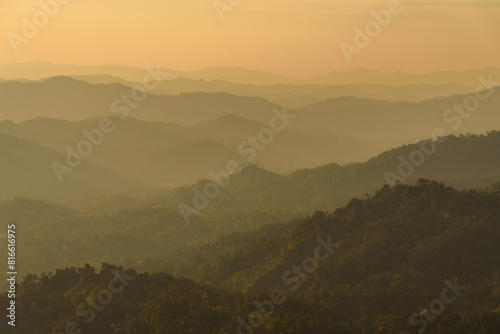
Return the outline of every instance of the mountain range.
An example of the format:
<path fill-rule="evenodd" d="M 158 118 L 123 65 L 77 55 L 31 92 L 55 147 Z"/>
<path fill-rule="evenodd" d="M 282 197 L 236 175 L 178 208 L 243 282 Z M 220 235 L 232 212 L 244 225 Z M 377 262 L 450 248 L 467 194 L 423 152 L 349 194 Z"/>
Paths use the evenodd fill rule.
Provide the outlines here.
<path fill-rule="evenodd" d="M 163 272 L 150 273 L 104 262 L 97 267 L 87 263 L 41 274 L 28 274 L 19 285 L 19 311 L 30 319 L 18 325 L 26 332 L 60 330 L 70 322 L 90 332 L 106 333 L 149 332 L 153 331 L 210 333 L 238 332 L 238 328 L 256 328 L 263 334 L 290 333 L 290 328 L 299 328 L 300 333 L 327 333 L 335 330 L 344 333 L 370 332 L 379 334 L 406 331 L 424 331 L 435 334 L 446 332 L 492 334 L 500 324 L 499 223 L 500 196 L 476 191 L 458 191 L 441 183 L 421 179 L 414 185 L 385 186 L 370 197 L 362 200 L 355 198 L 332 213 L 319 211 L 300 221 L 265 226 L 253 232 L 239 232 L 224 236 L 189 253 L 184 250 L 176 255 L 177 270 L 186 270 L 190 278 L 175 278 Z M 81 262 L 106 253 L 108 258 L 156 249 L 165 237 L 164 232 L 152 233 L 151 227 L 163 228 L 156 221 L 162 214 L 142 210 L 117 213 L 110 217 L 100 217 L 107 223 L 94 226 L 111 232 L 69 242 L 68 236 L 77 234 L 86 218 L 74 217 L 75 225 L 66 235 L 59 230 L 68 228 L 64 221 L 77 213 L 64 208 L 29 202 L 31 213 L 38 212 L 38 217 L 31 216 L 27 222 L 52 217 L 47 223 L 24 226 L 21 231 L 30 228 L 35 235 L 27 234 L 32 250 L 23 259 L 32 261 L 58 258 L 50 255 L 59 251 L 61 261 Z M 103 301 L 104 289 L 119 280 L 124 289 L 109 298 L 111 306 L 94 305 L 101 312 L 95 321 L 84 321 L 91 309 L 87 302 Z M 29 214 L 19 210 L 24 203 L 19 201 L 0 206 L 1 211 L 8 209 L 19 216 Z M 156 265 L 150 254 L 137 265 L 153 269 Z M 441 313 L 426 314 L 426 310 L 441 299 Z M 264 319 L 257 323 L 252 317 L 260 315 Z M 120 234 L 113 233 L 114 226 L 119 226 Z M 144 234 L 149 234 L 152 241 L 146 242 Z M 128 224 L 140 217 L 140 224 Z M 8 301 L 5 293 L 0 299 L 3 303 Z M 5 330 L 7 323 L 1 322 L 0 329 Z M 56 230 L 57 236 L 49 234 L 49 230 Z M 39 310 L 45 310 L 42 318 Z"/>
<path fill-rule="evenodd" d="M 438 71 L 421 74 L 398 72 L 387 73 L 378 70 L 360 69 L 349 71 L 337 71 L 313 78 L 299 79 L 273 73 L 234 67 L 209 67 L 201 70 L 189 71 L 178 71 L 171 69 L 160 69 L 169 73 L 168 80 L 179 78 L 210 81 L 219 80 L 242 84 L 264 85 L 285 84 L 330 85 L 341 85 L 362 83 L 388 85 L 418 85 L 427 84 L 440 85 L 453 83 L 476 88 L 478 76 L 487 76 L 491 74 L 496 78 L 500 78 L 500 69 L 492 67 L 459 71 Z M 138 68 L 114 65 L 90 66 L 63 64 L 56 64 L 48 62 L 31 62 L 29 63 L 15 63 L 0 65 L 0 78 L 9 80 L 16 79 L 39 79 L 62 75 L 70 76 L 75 75 L 108 75 L 134 82 L 142 82 L 146 70 Z"/>

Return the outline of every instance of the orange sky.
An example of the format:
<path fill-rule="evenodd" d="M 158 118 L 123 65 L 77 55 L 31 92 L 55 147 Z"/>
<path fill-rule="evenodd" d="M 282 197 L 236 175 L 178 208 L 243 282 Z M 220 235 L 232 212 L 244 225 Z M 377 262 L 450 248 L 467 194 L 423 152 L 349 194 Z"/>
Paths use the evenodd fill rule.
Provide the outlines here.
<path fill-rule="evenodd" d="M 0 5 L 0 33 L 4 36 L 0 41 L 0 63 L 43 61 L 91 65 L 114 64 L 142 67 L 154 64 L 178 70 L 193 70 L 211 66 L 239 66 L 306 78 L 332 71 L 359 68 L 373 68 L 389 71 L 425 72 L 443 69 L 479 68 L 492 65 L 500 68 L 500 0 L 401 0 L 402 12 L 392 16 L 392 21 L 348 64 L 339 47 L 340 42 L 353 43 L 354 27 L 364 28 L 365 24 L 373 19 L 369 12 L 387 8 L 389 1 L 367 0 L 241 0 L 241 4 L 224 14 L 225 21 L 220 20 L 211 0 L 72 0 L 61 7 L 59 12 L 25 44 L 19 46 L 19 53 L 14 52 L 8 37 L 9 32 L 21 35 L 22 17 L 30 18 L 41 9 L 38 0 L 4 0 Z M 237 3 L 239 0 L 221 0 L 226 3 Z"/>

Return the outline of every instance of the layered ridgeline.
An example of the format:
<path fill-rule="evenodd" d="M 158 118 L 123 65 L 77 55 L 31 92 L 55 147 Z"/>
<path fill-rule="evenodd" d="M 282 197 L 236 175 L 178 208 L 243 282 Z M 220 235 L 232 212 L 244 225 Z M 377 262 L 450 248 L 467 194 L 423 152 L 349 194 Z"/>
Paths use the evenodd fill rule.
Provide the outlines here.
<path fill-rule="evenodd" d="M 227 292 L 163 274 L 141 274 L 104 264 L 99 272 L 88 266 L 58 270 L 54 274 L 28 275 L 20 285 L 18 300 L 19 312 L 26 320 L 19 323 L 25 333 L 61 331 L 69 321 L 87 331 L 103 333 L 226 333 L 251 333 L 392 333 L 424 331 L 431 333 L 494 333 L 500 329 L 500 197 L 496 194 L 472 191 L 458 191 L 436 182 L 422 179 L 414 186 L 397 185 L 393 188 L 386 186 L 367 199 L 354 199 L 333 213 L 317 212 L 306 220 L 286 226 L 268 226 L 253 232 L 237 232 L 178 258 L 176 262 L 194 280 L 235 290 Z"/>
<path fill-rule="evenodd" d="M 495 107 L 500 103 L 500 89 L 496 88 L 496 78 L 490 75 L 477 80 L 474 87 L 479 86 L 481 91 L 476 94 L 438 97 L 418 102 L 397 101 L 391 102 L 380 100 L 349 97 L 337 97 L 313 101 L 299 108 L 290 108 L 289 112 L 295 116 L 287 125 L 288 130 L 293 129 L 315 137 L 344 138 L 346 147 L 350 147 L 350 154 L 345 151 L 337 151 L 338 155 L 333 157 L 335 162 L 362 160 L 388 149 L 419 139 L 429 138 L 437 127 L 443 130 L 440 134 L 463 133 L 483 133 L 492 129 L 492 124 L 500 124 L 500 117 Z M 109 84 L 92 84 L 67 77 L 55 77 L 39 82 L 10 82 L 0 83 L 0 104 L 3 118 L 17 122 L 38 117 L 54 118 L 77 121 L 97 117 L 111 116 L 132 117 L 147 121 L 171 123 L 189 126 L 211 121 L 227 115 L 234 115 L 263 123 L 267 127 L 274 116 L 273 109 L 283 110 L 282 106 L 259 97 L 241 96 L 218 92 L 195 92 L 176 95 L 161 95 L 160 91 L 152 90 L 145 99 L 132 93 L 132 88 L 119 83 Z M 369 144 L 365 149 L 350 145 L 349 138 Z M 281 134 L 276 134 L 277 140 Z"/>
<path fill-rule="evenodd" d="M 344 84 L 311 84 L 307 85 L 289 84 L 275 84 L 265 85 L 243 84 L 220 80 L 206 81 L 181 78 L 161 82 L 154 91 L 156 95 L 177 95 L 185 93 L 195 93 L 199 92 L 212 93 L 226 92 L 233 95 L 263 98 L 272 102 L 290 107 L 300 107 L 326 99 L 349 96 L 359 98 L 395 101 L 403 100 L 416 102 L 432 98 L 460 94 L 465 94 L 473 92 L 475 87 L 462 84 L 413 84 L 403 85 L 356 83 Z M 74 75 L 70 78 L 94 84 L 111 84 L 115 83 L 132 88 L 142 83 L 129 81 L 110 75 Z M 28 83 L 31 80 L 15 80 Z M 1 83 L 8 80 L 0 80 Z"/>
<path fill-rule="evenodd" d="M 2 202 L 0 212 L 6 221 L 18 221 L 20 232 L 30 245 L 30 249 L 22 249 L 24 261 L 20 264 L 25 272 L 35 272 L 54 269 L 70 265 L 82 265 L 86 262 L 97 264 L 103 261 L 133 267 L 139 270 L 153 270 L 164 269 L 176 274 L 183 272 L 175 263 L 175 259 L 183 254 L 215 239 L 219 236 L 236 231 L 248 231 L 269 224 L 297 219 L 313 213 L 317 210 L 332 211 L 345 204 L 353 197 L 364 198 L 397 177 L 400 168 L 404 175 L 399 177 L 402 183 L 415 183 L 418 178 L 435 178 L 463 189 L 472 187 L 485 189 L 499 180 L 500 154 L 500 132 L 493 132 L 486 136 L 449 137 L 443 142 L 435 144 L 435 149 L 429 142 L 404 147 L 387 152 L 365 163 L 347 166 L 329 165 L 314 169 L 298 171 L 289 176 L 278 175 L 252 166 L 245 167 L 238 175 L 219 180 L 220 187 L 218 196 L 212 196 L 216 182 L 203 180 L 192 186 L 160 191 L 152 195 L 134 196 L 118 195 L 102 199 L 94 198 L 94 202 L 80 210 L 20 198 Z M 418 149 L 432 149 L 436 151 L 428 155 L 422 164 L 411 169 L 410 156 Z"/>
<path fill-rule="evenodd" d="M 412 183 L 421 178 L 430 178 L 445 182 L 459 188 L 485 188 L 500 179 L 500 132 L 493 131 L 486 135 L 451 136 L 440 138 L 438 142 L 426 141 L 397 148 L 383 153 L 363 163 L 355 163 L 343 166 L 330 164 L 315 168 L 299 170 L 287 176 L 279 175 L 254 166 L 248 166 L 236 175 L 225 178 L 228 174 L 226 170 L 216 171 L 212 176 L 220 187 L 220 193 L 214 198 L 209 197 L 213 192 L 207 184 L 215 181 L 202 180 L 192 186 L 177 188 L 164 194 L 158 193 L 157 197 L 149 199 L 147 203 L 137 205 L 166 206 L 177 210 L 181 204 L 195 208 L 204 197 L 211 203 L 200 211 L 200 216 L 208 216 L 215 215 L 219 212 L 242 212 L 265 211 L 280 212 L 284 214 L 296 213 L 301 214 L 309 214 L 317 210 L 333 210 L 344 204 L 353 196 L 363 196 L 374 191 L 385 184 L 391 184 L 395 181 Z M 103 202 L 100 206 L 104 210 L 114 207 Z M 132 204 L 128 203 L 124 207 L 130 208 Z"/>
<path fill-rule="evenodd" d="M 476 89 L 478 76 L 486 77 L 492 75 L 496 78 L 500 77 L 500 70 L 492 67 L 477 70 L 455 71 L 441 71 L 419 75 L 400 72 L 389 73 L 373 70 L 357 70 L 346 72 L 335 72 L 315 78 L 304 80 L 289 78 L 284 76 L 241 68 L 212 67 L 203 70 L 186 72 L 160 69 L 153 70 L 168 74 L 163 77 L 163 81 L 155 90 L 156 94 L 172 95 L 201 92 L 212 93 L 224 92 L 236 95 L 260 97 L 276 103 L 294 107 L 300 107 L 326 99 L 346 96 L 393 101 L 420 101 L 435 97 L 471 93 Z M 60 65 L 39 62 L 32 63 L 1 65 L 0 69 L 3 79 L 13 79 L 26 82 L 30 79 L 41 80 L 55 76 L 63 75 L 94 84 L 108 84 L 117 83 L 130 87 L 139 85 L 150 72 L 146 69 L 142 69 L 119 66 L 88 66 Z"/>
<path fill-rule="evenodd" d="M 439 84 L 397 85 L 357 83 L 347 84 L 301 85 L 279 84 L 259 86 L 251 84 L 241 84 L 219 80 L 210 81 L 179 78 L 162 82 L 155 91 L 156 94 L 173 95 L 201 92 L 213 93 L 224 92 L 241 96 L 253 96 L 263 98 L 275 103 L 292 107 L 299 107 L 331 98 L 350 96 L 358 98 L 375 99 L 393 101 L 403 100 L 416 102 L 436 97 L 470 93 L 475 87 L 458 84 Z M 72 76 L 72 78 L 95 84 L 119 83 L 129 87 L 135 87 L 138 83 L 126 81 L 116 77 L 95 75 L 97 76 Z"/>
<path fill-rule="evenodd" d="M 103 133 L 100 129 L 101 117 L 77 122 L 44 118 L 38 118 L 16 124 L 10 121 L 0 121 L 0 132 L 35 142 L 66 155 L 78 153 L 78 145 L 83 141 L 94 143 L 92 153 L 84 159 L 136 179 L 158 185 L 174 184 L 179 185 L 190 184 L 207 177 L 209 172 L 223 169 L 229 160 L 236 160 L 243 165 L 248 160 L 279 173 L 287 173 L 303 168 L 308 168 L 326 164 L 334 160 L 340 163 L 350 162 L 363 155 L 368 156 L 370 146 L 367 141 L 356 140 L 350 137 L 322 136 L 284 128 L 262 151 L 256 151 L 248 140 L 249 136 L 257 136 L 262 129 L 268 128 L 269 124 L 251 120 L 235 115 L 226 115 L 211 121 L 193 126 L 184 126 L 155 122 L 147 122 L 130 117 L 122 121 L 117 115 L 109 118 L 112 124 L 112 133 Z M 73 175 L 63 175 L 63 179 L 69 179 Z"/>
<path fill-rule="evenodd" d="M 150 191 L 155 188 L 148 184 L 131 179 L 105 168 L 83 161 L 78 168 L 78 172 L 74 174 L 64 182 L 60 183 L 51 165 L 56 161 L 65 161 L 65 155 L 30 141 L 0 133 L 0 172 L 2 176 L 0 180 L 0 198 L 4 199 L 16 196 L 55 200 L 59 199 L 70 198 L 81 200 L 86 200 L 102 198 L 118 193 L 134 195 Z"/>
<path fill-rule="evenodd" d="M 309 79 L 298 79 L 272 73 L 238 67 L 217 67 L 213 66 L 201 70 L 189 71 L 178 71 L 171 69 L 165 69 L 157 68 L 152 70 L 168 73 L 164 80 L 170 80 L 181 78 L 196 80 L 214 81 L 219 80 L 243 84 L 259 85 L 288 84 L 297 85 L 301 84 L 316 85 L 331 84 L 335 85 L 365 83 L 380 85 L 417 85 L 424 84 L 443 85 L 451 82 L 473 88 L 477 87 L 477 77 L 492 74 L 496 77 L 500 77 L 500 69 L 493 67 L 488 67 L 480 69 L 471 69 L 460 71 L 438 71 L 421 74 L 406 73 L 401 71 L 389 73 L 377 70 L 358 69 L 351 71 L 337 71 Z M 73 76 L 110 76 L 118 80 L 122 80 L 134 82 L 143 82 L 144 76 L 148 73 L 147 69 L 114 65 L 92 66 L 64 64 L 56 64 L 48 62 L 31 62 L 29 63 L 16 63 L 0 65 L 1 79 L 27 79 L 36 80 L 60 75 Z"/>
<path fill-rule="evenodd" d="M 17 124 L 7 121 L 0 122 L 0 133 L 7 133 L 0 138 L 5 157 L 1 162 L 4 169 L 17 171 L 4 183 L 0 198 L 19 196 L 71 202 L 78 198 L 89 197 L 89 190 L 85 183 L 67 187 L 69 183 L 88 177 L 89 173 L 83 166 L 98 166 L 110 173 L 123 175 L 129 179 L 139 180 L 155 186 L 168 185 L 191 184 L 199 179 L 222 178 L 227 175 L 227 164 L 232 161 L 241 166 L 251 163 L 288 171 L 293 167 L 323 163 L 322 167 L 299 170 L 287 176 L 271 173 L 255 167 L 246 168 L 240 176 L 232 177 L 228 187 L 212 201 L 207 210 L 220 207 L 214 203 L 226 203 L 222 207 L 245 207 L 249 209 L 278 208 L 286 212 L 308 213 L 316 209 L 333 209 L 353 196 L 363 194 L 395 180 L 415 180 L 422 177 L 445 181 L 459 187 L 485 187 L 498 179 L 500 133 L 493 131 L 486 135 L 452 136 L 400 147 L 383 153 L 363 163 L 324 165 L 325 160 L 334 161 L 338 155 L 362 145 L 363 141 L 351 140 L 345 137 L 327 138 L 287 129 L 276 135 L 276 140 L 259 152 L 244 139 L 247 133 L 255 135 L 263 124 L 234 116 L 227 116 L 217 120 L 190 127 L 159 123 L 153 123 L 130 119 L 116 123 L 116 117 L 110 119 L 115 129 L 109 135 L 98 131 L 103 119 L 75 122 L 41 118 Z M 178 188 L 164 196 L 160 194 L 162 207 L 166 201 L 170 208 L 177 209 L 180 204 L 193 205 L 194 187 L 203 192 L 206 181 L 201 181 L 193 187 Z M 143 192 L 148 186 L 136 188 L 129 184 L 137 181 L 123 180 L 123 186 L 107 186 L 105 191 L 96 191 L 95 198 L 121 193 L 136 194 Z M 89 155 L 82 157 L 78 155 L 79 145 L 85 142 L 95 142 Z M 16 146 L 7 141 L 18 141 L 34 148 L 13 154 Z M 17 169 L 19 157 L 28 161 L 36 161 L 38 168 L 31 165 Z M 104 174 L 95 172 L 92 182 L 109 184 Z M 37 173 L 41 174 L 37 187 L 31 187 L 24 180 L 37 177 Z M 78 157 L 82 160 L 81 165 L 74 162 Z M 28 142 L 17 137 L 34 141 Z"/>
<path fill-rule="evenodd" d="M 137 101 L 132 96 L 132 88 L 118 83 L 114 84 L 99 84 L 95 85 L 68 77 L 60 76 L 37 82 L 29 82 L 11 81 L 0 84 L 0 95 L 3 118 L 18 122 L 37 117 L 44 117 L 68 120 L 82 120 L 94 117 L 100 117 L 114 115 L 136 117 L 145 120 L 190 125 L 211 120 L 218 117 L 230 114 L 246 115 L 258 120 L 268 120 L 271 110 L 279 106 L 261 98 L 249 97 L 242 97 L 225 93 L 189 93 L 178 95 L 157 95 L 155 90 L 141 89 L 149 93 L 144 100 L 140 94 Z M 23 98 L 30 95 L 30 99 Z"/>

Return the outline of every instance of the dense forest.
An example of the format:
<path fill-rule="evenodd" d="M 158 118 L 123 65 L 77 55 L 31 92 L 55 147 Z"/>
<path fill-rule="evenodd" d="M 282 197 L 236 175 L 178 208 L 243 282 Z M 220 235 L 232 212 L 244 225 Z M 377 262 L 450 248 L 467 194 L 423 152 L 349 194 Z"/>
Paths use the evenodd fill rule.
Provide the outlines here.
<path fill-rule="evenodd" d="M 290 220 L 295 222 L 317 211 L 332 211 L 345 204 L 353 197 L 364 198 L 386 183 L 384 172 L 398 168 L 398 156 L 407 156 L 417 148 L 417 144 L 388 151 L 364 163 L 341 166 L 332 164 L 312 169 L 300 170 L 288 176 L 279 175 L 251 165 L 246 167 L 237 175 L 231 177 L 226 188 L 197 215 L 189 215 L 189 225 L 179 210 L 179 205 L 192 205 L 196 189 L 201 191 L 210 180 L 201 180 L 195 185 L 162 190 L 139 196 L 115 195 L 95 200 L 93 204 L 71 207 L 66 201 L 59 204 L 19 197 L 0 202 L 0 214 L 7 221 L 19 221 L 19 234 L 30 247 L 21 248 L 20 253 L 24 260 L 20 264 L 22 271 L 36 273 L 89 263 L 97 267 L 102 261 L 133 268 L 139 271 L 163 271 L 182 276 L 187 275 L 187 270 L 178 264 L 177 259 L 229 233 L 251 231 L 266 225 L 279 223 L 275 235 L 282 235 L 288 228 Z M 500 155 L 492 154 L 500 145 L 500 132 L 491 132 L 487 135 L 448 136 L 445 141 L 436 145 L 436 152 L 429 157 L 422 166 L 417 167 L 413 175 L 401 183 L 415 183 L 419 177 L 433 177 L 450 180 L 447 184 L 463 189 L 473 187 L 493 191 L 498 184 L 491 186 L 500 179 Z M 82 180 L 90 188 L 94 185 Z M 68 184 L 69 190 L 74 185 Z"/>
<path fill-rule="evenodd" d="M 0 3 L 5 36 L 0 61 L 0 252 L 3 274 L 0 281 L 0 334 L 500 334 L 500 42 L 500 0 L 384 1 L 291 0 L 124 1 L 12 0 Z"/>
<path fill-rule="evenodd" d="M 277 237 L 288 231 L 291 221 L 297 223 L 300 219 L 317 211 L 332 211 L 345 204 L 353 197 L 364 198 L 386 183 L 384 173 L 391 170 L 395 173 L 399 163 L 398 156 L 409 156 L 419 145 L 415 144 L 395 149 L 381 154 L 367 162 L 342 166 L 331 164 L 316 168 L 300 170 L 288 176 L 278 175 L 253 165 L 247 166 L 237 175 L 231 177 L 226 188 L 197 215 L 190 215 L 188 225 L 179 209 L 179 205 L 192 205 L 196 189 L 201 191 L 210 180 L 202 180 L 191 186 L 160 190 L 139 196 L 115 195 L 95 200 L 93 204 L 86 205 L 82 203 L 76 208 L 63 201 L 59 204 L 19 197 L 0 202 L 0 214 L 7 221 L 20 221 L 18 229 L 23 239 L 30 247 L 21 248 L 20 253 L 24 260 L 20 264 L 22 271 L 36 273 L 89 263 L 97 267 L 102 261 L 133 268 L 139 271 L 163 271 L 182 276 L 187 275 L 189 270 L 180 265 L 177 259 L 229 233 L 251 231 L 266 225 L 278 224 L 272 234 Z M 449 179 L 446 183 L 460 189 L 470 188 L 487 189 L 492 193 L 498 188 L 500 157 L 496 152 L 500 144 L 500 132 L 493 131 L 486 135 L 448 136 L 443 142 L 436 144 L 436 151 L 411 175 L 400 183 L 413 184 L 419 177 Z M 62 183 L 70 189 L 77 185 Z M 94 185 L 81 179 L 91 189 Z"/>
<path fill-rule="evenodd" d="M 241 333 L 392 333 L 425 331 L 429 333 L 496 333 L 500 325 L 500 197 L 496 192 L 469 190 L 459 191 L 438 182 L 421 179 L 414 185 L 385 186 L 367 199 L 353 198 L 343 207 L 331 212 L 317 211 L 306 219 L 267 225 L 253 231 L 238 231 L 214 239 L 191 252 L 178 251 L 175 271 L 189 278 L 176 278 L 165 273 L 151 273 L 103 263 L 99 267 L 84 264 L 77 268 L 71 266 L 48 273 L 26 275 L 19 287 L 18 302 L 20 311 L 24 318 L 22 333 L 59 333 L 71 321 L 87 332 L 104 333 L 237 333 L 241 318 L 249 327 Z M 76 229 L 60 230 L 57 219 L 77 219 L 78 212 L 38 202 L 39 209 L 52 213 L 52 218 L 45 221 L 45 226 L 53 226 L 51 233 L 59 233 L 60 242 L 51 245 L 63 253 L 72 252 L 62 237 L 82 233 Z M 129 239 L 123 234 L 124 250 L 133 249 L 137 254 L 148 242 L 145 234 Z M 124 287 L 107 305 L 110 293 L 100 293 L 109 286 L 108 282 L 122 283 Z M 159 225 L 155 231 L 154 219 L 141 219 L 140 227 L 152 234 L 161 234 Z M 17 200 L 17 209 L 24 202 L 26 218 L 35 214 L 36 203 Z M 124 214 L 114 218 L 124 232 L 129 228 Z M 329 255 L 326 260 L 316 260 L 316 266 L 308 264 L 313 255 Z M 41 232 L 35 225 L 30 227 L 34 239 Z M 82 217 L 79 224 L 99 224 Z M 272 307 L 266 301 L 273 297 L 278 302 Z M 168 215 L 168 211 L 156 211 L 156 215 Z M 90 311 L 95 298 L 101 301 Z M 276 290 L 282 291 L 281 299 L 276 297 Z M 319 244 L 324 250 L 320 253 L 316 252 Z M 102 245 L 106 245 L 106 240 L 96 241 Z M 448 302 L 434 302 L 440 298 Z"/>

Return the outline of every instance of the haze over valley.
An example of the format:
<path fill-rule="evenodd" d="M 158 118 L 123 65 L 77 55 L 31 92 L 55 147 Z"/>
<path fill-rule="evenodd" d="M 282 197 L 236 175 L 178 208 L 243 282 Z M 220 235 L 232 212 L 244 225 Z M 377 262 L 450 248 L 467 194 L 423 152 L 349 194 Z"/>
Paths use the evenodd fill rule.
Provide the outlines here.
<path fill-rule="evenodd" d="M 500 85 L 499 4 L 488 0 L 446 0 L 438 2 L 370 1 L 181 1 L 97 1 L 19 0 L 2 3 L 3 52 L 0 56 L 0 230 L 2 334 L 230 334 L 410 334 L 491 334 L 500 332 Z"/>

